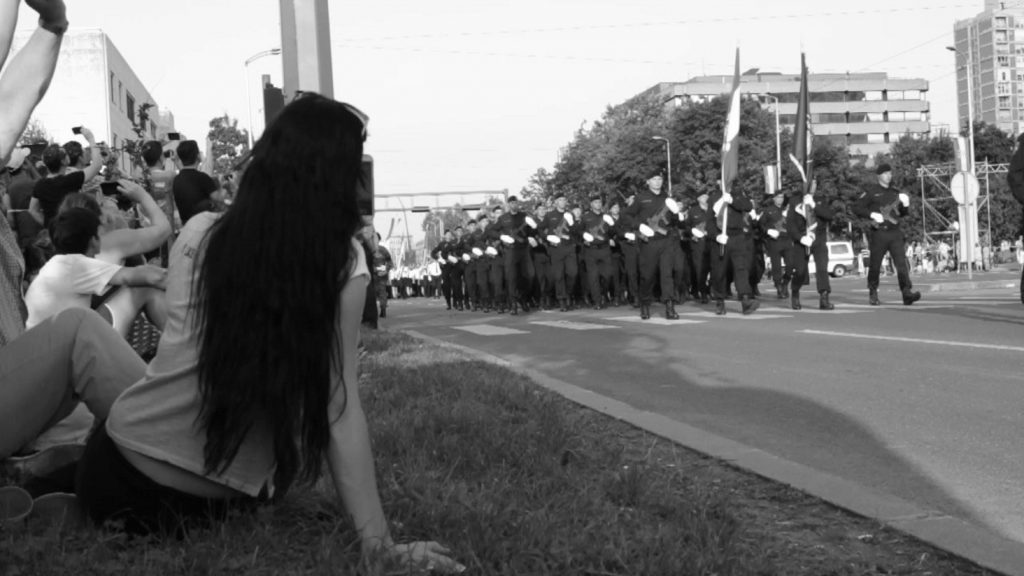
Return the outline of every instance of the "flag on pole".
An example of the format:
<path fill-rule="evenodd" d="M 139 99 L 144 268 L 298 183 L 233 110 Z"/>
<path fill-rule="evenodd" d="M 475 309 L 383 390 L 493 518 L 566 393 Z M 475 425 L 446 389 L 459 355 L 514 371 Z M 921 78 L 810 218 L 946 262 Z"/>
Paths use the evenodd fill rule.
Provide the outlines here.
<path fill-rule="evenodd" d="M 805 55 L 801 53 L 801 80 L 794 136 L 794 147 L 790 155 L 790 159 L 795 165 L 801 176 L 805 189 L 808 183 L 808 160 L 813 136 L 809 114 L 808 71 L 805 62 Z"/>
<path fill-rule="evenodd" d="M 722 147 L 721 178 L 722 193 L 727 193 L 731 188 L 732 183 L 738 172 L 738 138 L 740 126 L 740 54 L 738 46 L 736 52 L 733 84 L 725 127 Z"/>

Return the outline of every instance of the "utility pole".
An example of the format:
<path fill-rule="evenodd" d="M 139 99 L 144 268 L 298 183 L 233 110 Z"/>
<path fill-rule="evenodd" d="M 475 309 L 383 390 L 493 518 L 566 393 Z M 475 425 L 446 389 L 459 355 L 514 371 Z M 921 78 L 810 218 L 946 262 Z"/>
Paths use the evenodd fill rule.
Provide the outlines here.
<path fill-rule="evenodd" d="M 315 92 L 330 98 L 334 98 L 334 93 L 328 6 L 328 0 L 280 0 L 281 24 L 281 46 L 283 61 L 283 91 L 286 103 L 291 101 L 298 92 Z"/>

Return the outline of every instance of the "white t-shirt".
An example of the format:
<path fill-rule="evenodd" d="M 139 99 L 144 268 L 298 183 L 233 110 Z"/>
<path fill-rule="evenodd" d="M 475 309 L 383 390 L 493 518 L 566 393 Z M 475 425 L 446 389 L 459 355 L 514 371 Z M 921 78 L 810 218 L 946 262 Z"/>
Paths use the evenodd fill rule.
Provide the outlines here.
<path fill-rule="evenodd" d="M 91 296 L 102 294 L 108 285 L 111 278 L 123 267 L 79 254 L 54 255 L 41 269 L 37 277 L 31 284 L 26 295 L 26 303 L 29 315 L 26 325 L 29 329 L 64 310 L 76 307 L 89 309 L 91 305 Z"/>

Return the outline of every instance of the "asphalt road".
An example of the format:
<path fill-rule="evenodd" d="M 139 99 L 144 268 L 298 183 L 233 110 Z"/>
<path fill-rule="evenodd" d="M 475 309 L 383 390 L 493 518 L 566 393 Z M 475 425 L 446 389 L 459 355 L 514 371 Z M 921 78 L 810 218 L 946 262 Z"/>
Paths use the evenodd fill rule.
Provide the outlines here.
<path fill-rule="evenodd" d="M 728 315 L 715 317 L 712 307 L 690 303 L 678 308 L 682 319 L 639 321 L 637 310 L 627 307 L 567 312 L 536 312 L 518 316 L 446 311 L 442 300 L 417 299 L 392 301 L 385 328 L 409 329 L 508 359 L 570 383 L 901 498 L 984 526 L 1024 543 L 1024 363 L 1024 310 L 1015 284 L 1020 272 L 974 274 L 985 288 L 963 291 L 965 276 L 914 279 L 925 298 L 911 307 L 901 305 L 894 277 L 883 278 L 882 307 L 868 307 L 865 280 L 855 276 L 832 281 L 835 312 L 818 311 L 812 290 L 804 296 L 804 311 L 793 311 L 766 291 L 761 309 L 751 316 L 741 316 L 738 302 L 728 302 Z"/>

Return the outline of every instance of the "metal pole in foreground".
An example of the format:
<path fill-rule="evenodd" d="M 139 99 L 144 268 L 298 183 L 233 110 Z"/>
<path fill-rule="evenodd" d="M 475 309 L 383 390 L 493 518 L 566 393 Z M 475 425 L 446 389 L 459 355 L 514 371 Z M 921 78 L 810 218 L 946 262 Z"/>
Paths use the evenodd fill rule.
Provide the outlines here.
<path fill-rule="evenodd" d="M 279 0 L 281 16 L 281 34 L 283 61 L 283 91 L 286 103 L 291 101 L 298 92 L 315 92 L 330 98 L 334 98 L 334 93 L 328 7 L 328 0 Z"/>

